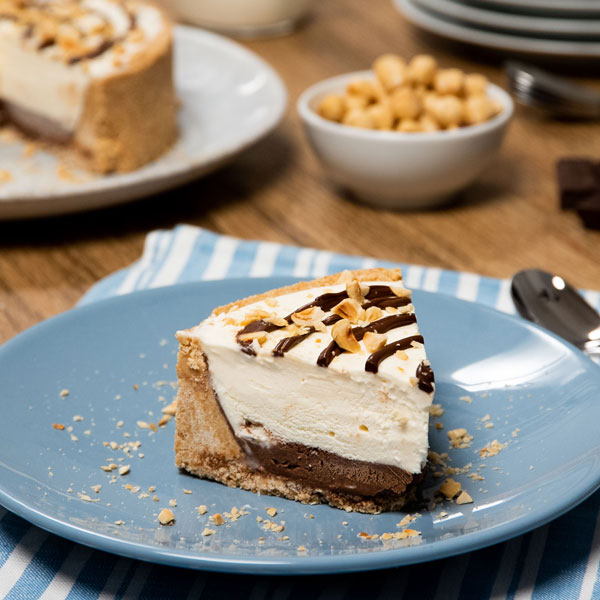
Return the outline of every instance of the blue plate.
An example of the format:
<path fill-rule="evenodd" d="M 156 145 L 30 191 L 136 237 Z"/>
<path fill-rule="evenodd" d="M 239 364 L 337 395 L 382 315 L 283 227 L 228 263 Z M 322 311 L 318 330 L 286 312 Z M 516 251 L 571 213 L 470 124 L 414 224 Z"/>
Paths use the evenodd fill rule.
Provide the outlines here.
<path fill-rule="evenodd" d="M 140 428 L 138 421 L 157 424 L 163 407 L 173 400 L 177 345 L 172 333 L 197 323 L 213 306 L 291 282 L 286 278 L 197 283 L 136 293 L 70 311 L 28 330 L 0 348 L 3 413 L 0 422 L 0 504 L 50 532 L 99 549 L 144 560 L 192 568 L 255 574 L 327 573 L 382 568 L 437 559 L 496 543 L 541 525 L 567 511 L 592 493 L 600 483 L 600 440 L 598 436 L 600 369 L 575 349 L 537 327 L 478 305 L 437 294 L 414 292 L 415 302 L 437 381 L 436 401 L 446 409 L 442 417 L 432 419 L 430 441 L 433 451 L 449 453 L 451 467 L 473 466 L 454 476 L 473 497 L 473 504 L 440 503 L 421 512 L 410 526 L 422 535 L 404 540 L 360 536 L 395 532 L 404 513 L 369 515 L 347 513 L 325 506 L 310 506 L 230 488 L 181 473 L 173 466 L 173 420 L 157 430 Z M 464 426 L 474 438 L 469 448 L 450 449 L 446 431 Z M 234 522 L 216 528 L 207 520 L 212 513 L 230 511 L 234 506 L 249 512 Z M 159 526 L 156 514 L 174 498 L 175 525 Z M 285 525 L 284 531 L 266 531 L 256 517 L 268 518 L 268 506 L 279 512 L 272 520 Z M 480 450 L 494 440 L 506 446 L 495 456 L 481 458 Z M 103 471 L 100 466 L 112 463 L 131 467 L 127 475 Z M 430 478 L 423 490 L 430 497 L 442 479 Z M 200 516 L 195 507 L 207 504 L 209 513 Z M 129 453 L 110 444 L 131 444 Z M 206 526 L 217 532 L 203 537 Z M 306 555 L 298 555 L 298 546 L 306 547 Z"/>

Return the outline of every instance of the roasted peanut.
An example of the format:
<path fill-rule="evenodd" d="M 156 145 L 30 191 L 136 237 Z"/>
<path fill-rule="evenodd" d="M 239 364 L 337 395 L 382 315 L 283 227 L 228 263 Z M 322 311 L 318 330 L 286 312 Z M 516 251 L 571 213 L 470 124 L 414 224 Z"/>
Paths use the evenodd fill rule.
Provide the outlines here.
<path fill-rule="evenodd" d="M 400 56 L 393 54 L 384 54 L 376 59 L 373 64 L 373 69 L 380 83 L 385 90 L 389 91 L 404 84 L 406 80 L 406 65 L 404 61 Z"/>

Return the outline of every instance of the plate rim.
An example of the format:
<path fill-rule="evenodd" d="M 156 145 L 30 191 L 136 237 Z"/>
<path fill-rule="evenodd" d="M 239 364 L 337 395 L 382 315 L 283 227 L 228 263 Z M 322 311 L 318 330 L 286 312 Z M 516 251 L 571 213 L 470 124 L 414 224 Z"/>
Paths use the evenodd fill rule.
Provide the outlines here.
<path fill-rule="evenodd" d="M 177 60 L 177 39 L 191 39 L 202 46 L 216 48 L 237 59 L 254 62 L 268 76 L 269 84 L 276 92 L 276 99 L 262 123 L 251 132 L 210 155 L 203 155 L 183 165 L 173 165 L 166 172 L 162 169 L 138 179 L 139 169 L 128 173 L 99 176 L 91 182 L 71 183 L 68 189 L 57 192 L 34 195 L 14 195 L 0 198 L 0 221 L 75 213 L 102 207 L 107 207 L 156 194 L 189 182 L 216 169 L 273 131 L 283 121 L 289 101 L 287 89 L 281 77 L 269 63 L 253 51 L 219 34 L 187 25 L 177 24 L 173 29 L 175 53 L 174 68 Z M 52 206 L 58 202 L 68 203 L 68 207 Z M 164 156 L 152 162 L 158 166 Z M 101 188 L 92 184 L 102 182 Z"/>
<path fill-rule="evenodd" d="M 594 41 L 598 41 L 600 37 L 600 18 L 568 18 L 564 17 L 556 18 L 545 16 L 529 15 L 506 13 L 481 6 L 475 6 L 463 3 L 459 0 L 414 0 L 415 4 L 445 19 L 451 19 L 452 23 L 462 24 L 470 28 L 489 27 L 492 33 L 496 33 L 511 35 L 517 34 L 521 35 L 528 30 L 533 32 L 542 39 L 549 39 L 542 36 L 554 36 L 550 39 L 572 41 L 585 41 L 595 37 Z M 573 36 L 578 39 L 569 38 L 566 36 Z M 595 24 L 593 28 L 589 23 Z M 566 30 L 571 27 L 571 31 Z"/>
<path fill-rule="evenodd" d="M 383 569 L 433 561 L 481 549 L 527 533 L 565 514 L 593 494 L 600 486 L 600 464 L 594 478 L 588 478 L 585 485 L 580 485 L 540 511 L 531 511 L 513 521 L 430 544 L 359 554 L 324 556 L 301 556 L 259 558 L 214 554 L 203 555 L 186 550 L 159 547 L 112 537 L 104 533 L 89 531 L 80 526 L 58 519 L 29 506 L 0 484 L 0 505 L 33 524 L 56 535 L 93 548 L 126 557 L 150 562 L 199 570 L 240 574 L 291 575 L 329 574 Z M 182 283 L 153 289 L 139 290 L 128 294 L 104 299 L 68 310 L 28 328 L 0 346 L 0 359 L 16 345 L 26 342 L 30 337 L 42 334 L 46 328 L 59 327 L 64 320 L 84 318 L 89 314 L 126 303 L 134 303 L 142 296 L 152 299 L 178 294 L 226 285 L 243 292 L 243 285 L 250 281 L 255 285 L 269 289 L 300 281 L 298 277 L 278 276 L 259 278 L 250 277 Z M 467 301 L 442 292 L 431 292 L 415 289 L 414 293 L 418 296 L 435 296 L 482 311 L 501 319 L 505 319 L 561 343 L 593 370 L 598 367 L 575 347 L 556 335 L 530 322 L 480 303 Z"/>
<path fill-rule="evenodd" d="M 492 32 L 476 29 L 446 21 L 438 16 L 433 15 L 410 0 L 392 0 L 398 12 L 414 25 L 430 33 L 459 42 L 470 44 L 496 50 L 504 50 L 531 55 L 569 58 L 574 59 L 590 59 L 600 57 L 600 42 L 572 41 L 544 38 L 528 38 L 523 36 Z"/>

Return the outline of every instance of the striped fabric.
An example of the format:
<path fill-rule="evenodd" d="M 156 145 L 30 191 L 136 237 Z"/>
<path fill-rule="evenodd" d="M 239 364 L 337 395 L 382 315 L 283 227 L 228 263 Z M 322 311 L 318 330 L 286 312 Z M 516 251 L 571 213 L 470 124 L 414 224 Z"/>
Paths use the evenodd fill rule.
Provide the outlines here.
<path fill-rule="evenodd" d="M 357 599 L 389 600 L 530 599 L 583 600 L 600 597 L 598 574 L 600 559 L 599 492 L 561 518 L 524 536 L 472 553 L 436 562 L 373 573 L 289 578 L 238 576 L 197 572 L 139 562 L 86 548 L 42 531 L 0 507 L 0 599 L 14 600 L 147 599 L 209 599 L 250 598 L 254 600 Z M 80 303 L 89 303 L 110 296 L 187 281 L 278 275 L 314 277 L 346 269 L 375 266 L 399 266 L 389 262 L 264 242 L 245 241 L 182 225 L 171 231 L 154 231 L 148 235 L 143 255 L 137 262 L 101 281 L 84 296 Z M 515 312 L 510 299 L 508 282 L 474 275 L 412 265 L 402 265 L 407 287 L 447 293 L 464 299 L 483 303 L 507 312 Z M 586 292 L 587 299 L 598 309 L 600 302 L 599 292 Z"/>

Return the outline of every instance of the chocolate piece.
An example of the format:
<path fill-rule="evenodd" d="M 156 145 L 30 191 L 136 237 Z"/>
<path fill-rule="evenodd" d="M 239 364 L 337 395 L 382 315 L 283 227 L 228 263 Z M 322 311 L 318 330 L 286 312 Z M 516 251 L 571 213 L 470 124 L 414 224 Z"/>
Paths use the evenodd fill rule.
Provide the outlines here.
<path fill-rule="evenodd" d="M 270 435 L 267 443 L 261 443 L 249 437 L 235 437 L 245 453 L 250 464 L 254 468 L 285 477 L 292 477 L 317 489 L 323 489 L 363 496 L 376 496 L 382 494 L 403 494 L 414 479 L 412 474 L 397 467 L 344 458 L 324 450 L 310 447 L 297 443 L 285 442 Z M 252 428 L 253 424 L 248 424 L 248 428 Z"/>
<path fill-rule="evenodd" d="M 428 362 L 422 361 L 419 365 L 416 372 L 416 376 L 418 380 L 419 388 L 427 393 L 430 393 L 434 391 L 433 385 L 435 380 L 433 370 Z"/>
<path fill-rule="evenodd" d="M 586 228 L 595 229 L 600 229 L 600 187 L 592 194 L 585 199 L 576 204 L 576 210 L 583 222 Z"/>
<path fill-rule="evenodd" d="M 557 162 L 557 174 L 561 206 L 562 209 L 577 208 L 578 203 L 592 195 L 600 189 L 600 164 L 592 160 L 579 158 L 562 159 Z"/>

